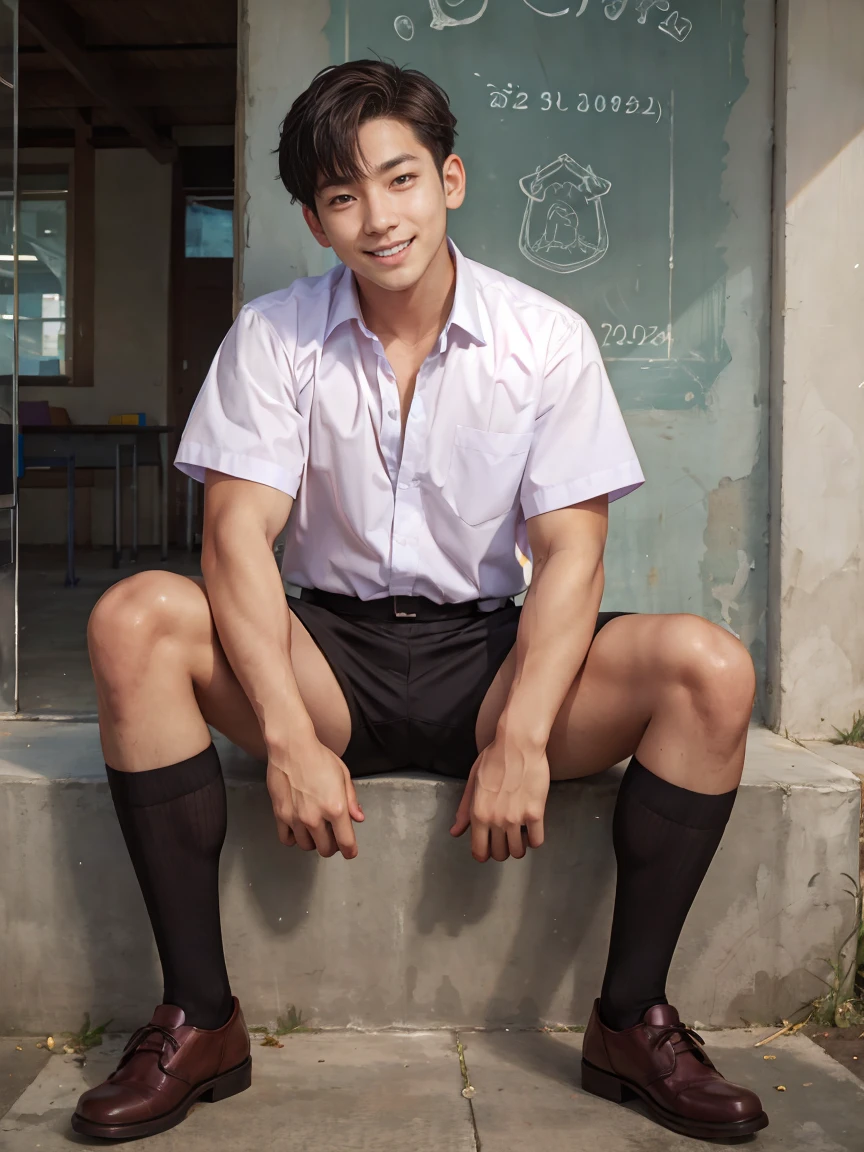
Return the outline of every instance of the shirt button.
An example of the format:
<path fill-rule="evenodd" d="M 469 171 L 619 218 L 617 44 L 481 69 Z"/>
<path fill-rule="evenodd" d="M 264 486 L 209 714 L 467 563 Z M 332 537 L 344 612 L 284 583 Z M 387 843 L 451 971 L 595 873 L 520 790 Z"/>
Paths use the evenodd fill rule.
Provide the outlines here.
<path fill-rule="evenodd" d="M 403 490 L 409 488 L 409 483 L 403 481 L 398 483 L 398 488 Z"/>
<path fill-rule="evenodd" d="M 398 409 L 390 409 L 387 414 L 390 419 L 395 420 L 398 415 Z"/>

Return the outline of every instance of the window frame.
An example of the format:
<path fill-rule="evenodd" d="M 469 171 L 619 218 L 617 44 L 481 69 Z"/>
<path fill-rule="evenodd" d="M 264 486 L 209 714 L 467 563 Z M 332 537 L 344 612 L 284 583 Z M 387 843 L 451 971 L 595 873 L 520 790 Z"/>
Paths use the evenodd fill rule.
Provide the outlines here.
<path fill-rule="evenodd" d="M 95 153 L 88 125 L 82 123 L 76 126 L 74 149 L 64 149 L 66 155 L 53 161 L 19 161 L 19 175 L 66 173 L 67 234 L 66 239 L 66 374 L 54 376 L 18 375 L 18 386 L 61 387 L 94 387 L 95 300 Z"/>
<path fill-rule="evenodd" d="M 64 361 L 67 371 L 53 376 L 18 374 L 18 386 L 58 387 L 73 386 L 74 363 L 73 332 L 74 303 L 72 297 L 73 280 L 72 275 L 74 255 L 74 230 L 73 163 L 71 159 L 49 163 L 19 163 L 18 174 L 19 178 L 16 228 L 20 228 L 20 206 L 28 200 L 43 200 L 64 201 L 66 205 L 66 276 Z M 23 189 L 21 178 L 31 175 L 51 175 L 58 174 L 65 169 L 66 191 L 46 189 Z M 19 305 L 18 316 L 19 327 L 21 320 Z M 19 290 L 16 281 L 16 296 Z M 72 372 L 68 370 L 71 362 Z"/>

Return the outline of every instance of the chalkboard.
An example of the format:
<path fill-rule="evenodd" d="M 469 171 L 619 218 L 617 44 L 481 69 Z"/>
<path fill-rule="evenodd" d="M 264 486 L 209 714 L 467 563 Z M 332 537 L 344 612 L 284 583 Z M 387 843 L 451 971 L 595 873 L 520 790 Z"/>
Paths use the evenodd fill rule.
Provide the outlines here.
<path fill-rule="evenodd" d="M 743 0 L 682 1 L 676 6 L 669 0 L 475 0 L 334 0 L 327 29 L 333 62 L 377 55 L 426 72 L 447 90 L 458 122 L 457 150 L 466 163 L 469 183 L 465 205 L 450 217 L 450 234 L 466 254 L 547 292 L 585 316 L 600 342 L 619 401 L 625 410 L 705 408 L 710 388 L 730 358 L 723 338 L 726 291 L 723 239 L 730 215 L 721 190 L 726 153 L 724 134 L 731 107 L 745 89 Z"/>

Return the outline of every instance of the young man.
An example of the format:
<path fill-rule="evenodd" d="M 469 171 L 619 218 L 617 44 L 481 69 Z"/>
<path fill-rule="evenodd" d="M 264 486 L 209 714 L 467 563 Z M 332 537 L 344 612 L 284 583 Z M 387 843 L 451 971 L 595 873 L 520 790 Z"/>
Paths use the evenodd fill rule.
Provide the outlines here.
<path fill-rule="evenodd" d="M 756 1095 L 723 1079 L 665 997 L 665 978 L 682 925 L 718 844 L 736 796 L 754 693 L 753 664 L 729 633 L 693 615 L 600 614 L 608 504 L 644 480 L 593 337 L 583 319 L 553 299 L 463 257 L 446 238 L 447 213 L 464 201 L 466 171 L 453 151 L 454 121 L 445 94 L 425 76 L 377 61 L 357 61 L 324 71 L 294 104 L 281 130 L 280 174 L 316 240 L 339 256 L 341 266 L 246 305 L 226 338 L 195 404 L 176 461 L 181 470 L 206 483 L 202 581 L 148 571 L 113 586 L 94 609 L 89 635 L 111 791 L 153 925 L 165 979 L 164 1002 L 130 1043 L 113 1077 L 81 1098 L 72 1126 L 88 1136 L 135 1137 L 178 1124 L 195 1099 L 221 1099 L 250 1084 L 249 1039 L 222 958 L 217 879 L 226 818 L 224 786 L 208 723 L 266 764 L 279 839 L 325 856 L 358 854 L 353 824 L 363 819 L 351 777 L 412 766 L 468 779 L 451 833 L 469 832 L 474 859 L 503 861 L 541 847 L 549 782 L 597 773 L 630 756 L 613 820 L 618 881 L 607 972 L 584 1042 L 583 1087 L 613 1101 L 637 1093 L 660 1124 L 695 1137 L 744 1136 L 768 1123 Z M 288 521 L 283 576 L 304 591 L 288 605 L 271 548 Z M 533 576 L 522 611 L 512 601 L 525 587 L 516 542 L 533 557 Z"/>

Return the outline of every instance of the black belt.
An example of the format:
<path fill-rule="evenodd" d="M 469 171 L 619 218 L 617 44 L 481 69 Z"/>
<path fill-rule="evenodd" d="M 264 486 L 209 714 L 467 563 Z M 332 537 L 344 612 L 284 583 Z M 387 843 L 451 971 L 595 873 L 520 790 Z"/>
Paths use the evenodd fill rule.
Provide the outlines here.
<path fill-rule="evenodd" d="M 390 620 L 397 618 L 415 619 L 419 621 L 429 621 L 473 616 L 480 613 L 479 600 L 456 603 L 439 604 L 423 596 L 391 596 L 370 600 L 362 600 L 357 597 L 304 588 L 300 592 L 300 600 L 323 607 L 340 615 L 352 615 L 371 619 Z"/>

